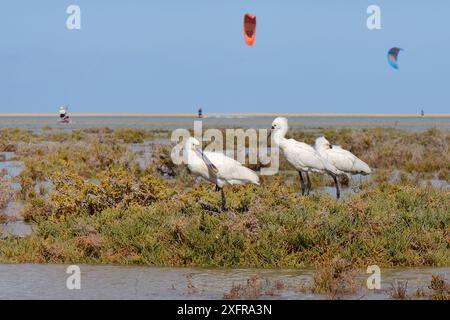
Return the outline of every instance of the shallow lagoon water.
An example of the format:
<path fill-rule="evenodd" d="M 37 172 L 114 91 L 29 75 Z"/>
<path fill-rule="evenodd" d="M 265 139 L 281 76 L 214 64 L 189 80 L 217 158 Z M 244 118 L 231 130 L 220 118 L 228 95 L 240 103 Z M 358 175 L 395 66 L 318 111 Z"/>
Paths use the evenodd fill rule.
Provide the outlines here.
<path fill-rule="evenodd" d="M 313 269 L 286 270 L 282 269 L 224 269 L 140 267 L 97 265 L 81 265 L 82 279 L 81 290 L 68 290 L 66 286 L 67 274 L 66 265 L 12 264 L 0 264 L 0 299 L 222 299 L 229 291 L 233 284 L 246 282 L 250 277 L 254 276 L 271 281 L 284 281 L 284 288 L 276 291 L 274 296 L 262 296 L 261 299 L 318 299 L 331 297 L 301 292 L 298 287 L 312 281 Z M 193 128 L 193 118 L 179 117 L 105 117 L 74 117 L 74 124 L 62 125 L 53 117 L 26 118 L 22 117 L 0 117 L 0 128 L 17 127 L 38 132 L 47 125 L 55 131 L 68 131 L 79 128 L 100 127 L 128 127 L 148 129 L 160 129 Z M 420 131 L 435 127 L 446 130 L 450 129 L 450 118 L 406 118 L 338 117 L 289 117 L 291 127 L 312 130 L 318 127 L 355 128 L 378 127 L 389 127 L 416 131 Z M 361 272 L 358 278 L 361 288 L 354 294 L 344 297 L 348 299 L 390 299 L 389 288 L 396 281 L 407 281 L 410 295 L 419 288 L 427 288 L 432 274 L 438 274 L 449 278 L 450 268 L 396 268 L 394 269 L 382 269 L 382 290 L 372 291 L 365 289 L 364 285 L 367 275 Z M 269 117 L 226 117 L 218 116 L 203 119 L 203 127 L 237 127 L 268 128 L 273 118 Z M 7 154 L 5 160 L 0 163 L 0 169 L 6 169 L 8 177 L 13 178 L 19 174 L 23 167 L 21 161 L 11 161 L 12 154 Z M 32 231 L 31 227 L 19 219 L 1 226 L 9 233 L 24 236 Z M 142 152 L 142 165 L 145 166 L 151 158 L 151 151 L 142 146 L 136 145 L 130 147 L 136 152 Z M 21 203 L 13 201 L 9 203 L 5 210 L 8 216 L 15 216 L 20 210 Z M 335 191 L 334 187 L 327 187 L 322 190 L 334 196 Z M 353 190 L 343 188 L 343 197 L 351 196 Z M 152 144 L 145 142 L 145 146 Z"/>
<path fill-rule="evenodd" d="M 17 177 L 24 168 L 24 165 L 22 161 L 2 161 L 4 162 L 0 162 L 0 171 L 4 169 L 5 171 L 6 169 L 6 177 L 8 178 L 12 178 Z"/>
<path fill-rule="evenodd" d="M 25 222 L 23 218 L 20 213 L 22 212 L 24 206 L 22 202 L 14 200 L 11 200 L 7 205 L 2 211 L 8 219 L 7 223 L 0 224 L 0 238 L 13 236 L 18 237 L 24 237 L 32 234 L 33 230 L 33 227 L 31 223 Z"/>
<path fill-rule="evenodd" d="M 131 116 L 123 117 L 82 117 L 74 116 L 71 124 L 60 124 L 57 117 L 0 117 L 0 129 L 5 128 L 20 128 L 33 131 L 41 131 L 43 127 L 49 127 L 54 130 L 64 131 L 82 128 L 101 127 L 117 128 L 122 127 L 148 129 L 158 129 L 173 130 L 178 128 L 193 129 L 194 120 L 200 120 L 196 118 L 184 117 L 135 117 Z M 403 129 L 413 131 L 422 131 L 434 127 L 446 130 L 450 129 L 450 118 L 446 117 L 416 117 L 307 117 L 288 117 L 291 128 L 313 128 L 324 127 L 347 128 L 367 128 L 374 127 Z M 203 127 L 208 128 L 238 127 L 249 128 L 257 128 L 265 129 L 269 128 L 274 117 L 237 117 L 222 115 L 217 115 L 201 119 Z"/>
<path fill-rule="evenodd" d="M 81 273 L 81 290 L 70 290 L 66 288 L 67 272 L 67 265 L 13 264 L 0 265 L 0 299 L 222 299 L 234 284 L 241 283 L 246 283 L 247 279 L 256 276 L 263 281 L 283 281 L 283 289 L 273 291 L 273 295 L 261 296 L 261 299 L 327 299 L 331 297 L 301 292 L 300 287 L 312 281 L 313 269 L 299 269 L 295 270 L 287 269 L 226 269 L 135 267 L 102 265 L 80 265 Z M 349 299 L 390 299 L 389 290 L 395 281 L 408 281 L 408 293 L 412 294 L 419 288 L 425 289 L 430 282 L 432 273 L 447 277 L 450 273 L 450 268 L 421 268 L 417 269 L 399 268 L 396 269 L 381 269 L 381 290 L 373 291 L 365 288 L 365 282 L 369 275 L 362 272 L 358 277 L 358 283 L 362 287 L 354 294 L 342 298 Z"/>
<path fill-rule="evenodd" d="M 21 237 L 29 235 L 33 232 L 32 225 L 23 221 L 23 218 L 20 213 L 23 208 L 23 203 L 13 198 L 1 211 L 8 219 L 7 223 L 0 224 L 0 239 L 4 237 L 15 236 Z M 8 161 L 0 161 L 0 170 L 6 170 L 5 178 L 10 179 L 17 177 L 24 168 L 24 163 L 21 161 L 10 161 L 9 159 L 15 157 L 15 152 L 1 152 L 0 155 L 4 155 L 4 158 Z M 19 182 L 11 182 L 12 189 L 16 191 L 21 189 Z"/>

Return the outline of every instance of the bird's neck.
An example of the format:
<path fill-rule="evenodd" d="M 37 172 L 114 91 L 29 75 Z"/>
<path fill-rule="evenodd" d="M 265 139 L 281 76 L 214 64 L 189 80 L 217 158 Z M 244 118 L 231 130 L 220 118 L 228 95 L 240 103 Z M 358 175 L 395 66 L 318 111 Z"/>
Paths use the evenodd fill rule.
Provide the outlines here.
<path fill-rule="evenodd" d="M 285 136 L 287 132 L 287 129 L 282 129 L 275 131 L 273 135 L 273 140 L 276 145 L 280 146 L 280 145 L 284 139 L 285 141 Z"/>
<path fill-rule="evenodd" d="M 194 158 L 197 156 L 193 150 L 189 147 L 185 147 L 184 150 L 184 159 L 185 163 L 190 164 L 188 163 L 193 163 Z"/>
<path fill-rule="evenodd" d="M 326 159 L 326 149 L 322 147 L 318 147 L 316 148 L 315 148 L 317 152 L 318 152 L 321 157 L 325 157 Z"/>

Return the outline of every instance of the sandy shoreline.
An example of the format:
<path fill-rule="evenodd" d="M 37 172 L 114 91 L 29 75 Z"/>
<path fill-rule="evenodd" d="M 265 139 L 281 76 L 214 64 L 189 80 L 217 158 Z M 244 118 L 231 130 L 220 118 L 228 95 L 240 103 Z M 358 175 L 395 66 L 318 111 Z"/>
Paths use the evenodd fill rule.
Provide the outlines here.
<path fill-rule="evenodd" d="M 225 116 L 232 117 L 274 117 L 278 116 L 293 117 L 371 117 L 375 118 L 380 117 L 388 118 L 399 117 L 411 117 L 420 118 L 420 114 L 364 114 L 366 113 L 357 114 L 353 113 L 349 114 L 327 113 L 229 113 L 225 114 L 215 113 L 213 114 L 204 114 L 204 118 L 211 117 Z M 71 113 L 71 117 L 193 117 L 197 118 L 197 114 L 158 114 L 136 113 Z M 0 117 L 54 117 L 58 115 L 55 113 L 0 113 Z M 426 114 L 424 118 L 435 118 L 450 117 L 450 114 Z"/>

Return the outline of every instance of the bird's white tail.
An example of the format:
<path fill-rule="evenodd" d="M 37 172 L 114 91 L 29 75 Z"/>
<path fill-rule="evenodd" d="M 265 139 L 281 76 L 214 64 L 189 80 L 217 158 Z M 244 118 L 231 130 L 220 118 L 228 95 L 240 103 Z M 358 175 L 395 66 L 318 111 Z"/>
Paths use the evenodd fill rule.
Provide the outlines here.
<path fill-rule="evenodd" d="M 372 173 L 372 172 L 369 166 L 363 161 L 357 158 L 354 164 L 354 169 L 362 174 L 363 174 L 367 175 Z"/>
<path fill-rule="evenodd" d="M 259 177 L 256 172 L 246 167 L 241 165 L 241 166 L 237 168 L 239 175 L 244 183 L 251 183 L 257 185 L 259 185 Z"/>
<path fill-rule="evenodd" d="M 259 176 L 253 171 L 247 168 L 252 174 L 250 177 L 251 184 L 252 183 L 256 185 L 259 185 L 260 184 L 259 181 Z"/>
<path fill-rule="evenodd" d="M 322 161 L 324 165 L 325 169 L 328 173 L 337 176 L 346 174 L 344 172 L 338 169 L 327 160 L 323 158 L 321 158 Z"/>

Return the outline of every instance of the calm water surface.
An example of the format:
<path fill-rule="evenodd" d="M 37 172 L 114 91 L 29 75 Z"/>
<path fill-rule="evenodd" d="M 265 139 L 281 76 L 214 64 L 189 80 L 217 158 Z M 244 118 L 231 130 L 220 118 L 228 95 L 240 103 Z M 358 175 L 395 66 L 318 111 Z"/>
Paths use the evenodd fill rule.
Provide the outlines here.
<path fill-rule="evenodd" d="M 43 127 L 50 127 L 56 130 L 70 130 L 78 128 L 101 127 L 108 127 L 112 128 L 125 127 L 152 129 L 164 129 L 171 130 L 179 128 L 193 128 L 193 121 L 198 119 L 186 117 L 73 117 L 73 123 L 69 124 L 63 124 L 59 123 L 57 118 L 53 117 L 0 117 L 0 128 L 21 128 L 36 131 L 42 130 Z M 450 118 L 423 118 L 419 117 L 415 118 L 405 117 L 392 118 L 380 117 L 289 117 L 289 123 L 292 128 L 314 128 L 321 127 L 352 128 L 369 128 L 371 127 L 396 128 L 414 131 L 422 131 L 434 127 L 446 130 L 450 128 Z M 221 127 L 268 128 L 273 120 L 273 117 L 240 117 L 218 116 L 212 116 L 202 119 L 204 127 L 216 128 Z"/>
<path fill-rule="evenodd" d="M 99 265 L 80 265 L 81 273 L 81 290 L 68 290 L 66 286 L 67 276 L 67 265 L 11 264 L 0 264 L 0 299 L 222 299 L 234 284 L 245 283 L 251 276 L 257 276 L 264 281 L 273 282 L 280 279 L 284 284 L 283 289 L 276 290 L 273 296 L 262 296 L 261 299 L 312 299 L 331 298 L 325 296 L 299 292 L 299 287 L 312 280 L 313 270 L 309 269 L 286 270 L 282 269 L 273 270 L 249 269 L 217 269 L 183 268 L 133 267 Z M 432 273 L 448 277 L 450 268 L 421 268 L 419 269 L 382 269 L 382 290 L 375 292 L 363 288 L 368 275 L 362 274 L 357 278 L 362 287 L 357 293 L 343 298 L 350 299 L 387 299 L 391 296 L 386 292 L 394 281 L 408 281 L 408 293 L 413 293 L 418 288 L 425 288 L 430 282 Z"/>
<path fill-rule="evenodd" d="M 313 270 L 309 269 L 288 270 L 234 269 L 168 268 L 111 266 L 105 265 L 81 265 L 82 279 L 81 290 L 67 290 L 66 285 L 66 265 L 12 264 L 0 264 L 0 299 L 222 299 L 235 283 L 244 283 L 253 275 L 271 282 L 280 280 L 285 284 L 283 289 L 275 291 L 275 296 L 267 296 L 261 298 L 292 299 L 319 299 L 328 297 L 301 292 L 298 287 L 312 281 Z M 179 117 L 73 117 L 73 123 L 66 125 L 60 124 L 55 117 L 0 117 L 0 128 L 20 128 L 39 132 L 44 127 L 50 127 L 56 131 L 67 131 L 80 128 L 99 127 L 108 127 L 112 128 L 125 127 L 172 130 L 178 128 L 193 128 L 193 118 Z M 445 130 L 450 129 L 450 118 L 397 118 L 349 117 L 289 117 L 291 127 L 310 129 L 321 127 L 352 128 L 387 127 L 416 131 L 421 131 L 434 127 Z M 426 288 L 430 281 L 432 274 L 439 274 L 449 278 L 450 268 L 430 268 L 408 269 L 382 269 L 382 290 L 375 292 L 364 289 L 363 285 L 367 276 L 362 272 L 358 279 L 362 289 L 345 299 L 386 299 L 390 297 L 387 291 L 395 280 L 408 282 L 408 290 L 411 294 L 418 288 Z M 269 128 L 273 117 L 236 117 L 218 116 L 203 119 L 203 127 L 236 127 Z M 0 162 L 0 169 L 4 168 L 12 179 L 23 169 L 23 163 L 9 160 L 9 155 L 5 155 L 5 161 Z M 2 226 L 10 228 L 9 232 L 24 235 L 29 234 L 31 227 L 19 220 Z M 17 213 L 20 203 L 12 202 L 5 210 L 13 215 Z M 328 191 L 333 194 L 334 189 Z"/>

